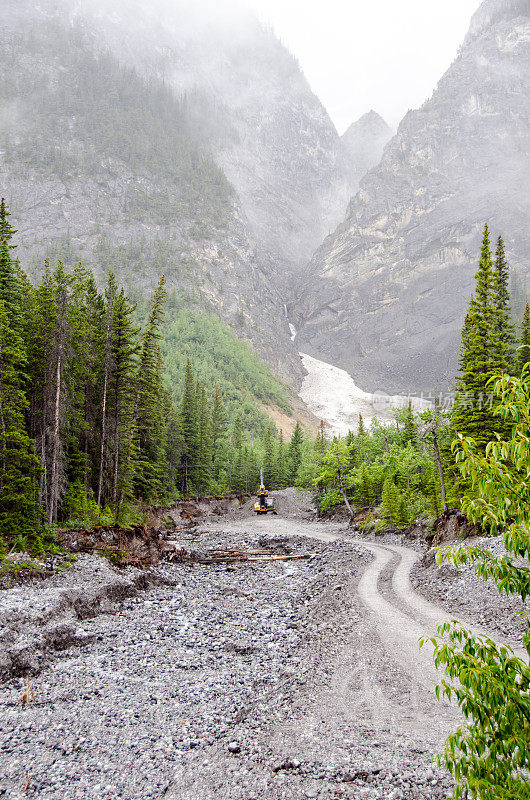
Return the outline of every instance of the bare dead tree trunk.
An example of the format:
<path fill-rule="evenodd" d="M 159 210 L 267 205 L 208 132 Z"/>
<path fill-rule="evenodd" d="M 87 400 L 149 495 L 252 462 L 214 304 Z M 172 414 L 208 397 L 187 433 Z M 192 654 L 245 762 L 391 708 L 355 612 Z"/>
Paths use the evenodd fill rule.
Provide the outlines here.
<path fill-rule="evenodd" d="M 40 493 L 41 499 L 44 504 L 44 508 L 48 510 L 48 493 L 46 451 L 46 442 L 45 444 L 46 430 L 44 423 L 43 425 L 43 429 L 41 433 L 40 450 L 41 452 L 40 456 L 41 470 L 42 468 L 40 479 Z"/>
<path fill-rule="evenodd" d="M 446 487 L 445 480 L 439 447 L 438 442 L 437 433 L 435 429 L 433 432 L 433 443 L 434 449 L 439 475 L 441 485 L 443 508 L 445 513 L 448 513 L 448 508 L 446 496 Z"/>
<path fill-rule="evenodd" d="M 337 471 L 341 493 L 346 506 L 352 520 L 354 518 L 354 514 L 350 504 L 347 498 L 345 490 L 343 484 L 341 472 L 341 468 L 338 467 Z"/>
<path fill-rule="evenodd" d="M 57 520 L 58 492 L 58 460 L 59 438 L 60 405 L 61 393 L 61 355 L 59 351 L 57 360 L 55 404 L 51 467 L 50 488 L 50 500 L 48 510 L 48 523 L 51 524 Z"/>
<path fill-rule="evenodd" d="M 102 496 L 104 472 L 105 458 L 107 446 L 106 438 L 107 438 L 106 424 L 107 420 L 106 408 L 107 402 L 107 392 L 110 363 L 111 325 L 112 321 L 113 295 L 110 295 L 108 302 L 109 304 L 108 309 L 106 335 L 103 394 L 102 405 L 102 421 L 101 434 L 100 463 L 97 498 L 97 505 L 100 506 Z"/>
<path fill-rule="evenodd" d="M 115 405 L 114 426 L 114 441 L 113 464 L 113 475 L 112 498 L 113 507 L 116 507 L 118 480 L 119 456 L 119 423 L 120 419 L 119 410 L 119 399 L 120 387 L 119 376 L 117 373 L 116 378 Z"/>

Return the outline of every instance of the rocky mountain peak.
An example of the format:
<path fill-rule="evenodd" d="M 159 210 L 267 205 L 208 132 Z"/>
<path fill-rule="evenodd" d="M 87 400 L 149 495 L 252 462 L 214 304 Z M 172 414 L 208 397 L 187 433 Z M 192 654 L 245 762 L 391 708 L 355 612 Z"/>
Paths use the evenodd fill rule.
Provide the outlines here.
<path fill-rule="evenodd" d="M 351 125 L 342 136 L 342 143 L 351 161 L 357 185 L 368 170 L 378 163 L 382 155 L 384 147 L 392 137 L 393 131 L 379 114 L 375 110 L 370 110 Z"/>
<path fill-rule="evenodd" d="M 530 0 L 484 0 L 472 18 L 469 31 L 464 44 L 469 44 L 471 40 L 478 36 L 486 29 L 501 19 L 507 19 L 519 17 L 528 17 L 530 14 Z"/>
<path fill-rule="evenodd" d="M 308 269 L 311 274 L 296 343 L 304 352 L 347 370 L 365 388 L 389 391 L 430 391 L 450 386 L 456 373 L 460 332 L 471 293 L 484 221 L 488 221 L 494 236 L 503 235 L 511 268 L 525 287 L 530 280 L 528 225 L 530 166 L 530 48 L 530 18 L 523 0 L 487 0 L 475 15 L 465 44 L 428 101 L 404 117 L 395 136 L 386 146 L 379 164 L 366 174 L 350 204 L 347 220 L 321 245 Z"/>

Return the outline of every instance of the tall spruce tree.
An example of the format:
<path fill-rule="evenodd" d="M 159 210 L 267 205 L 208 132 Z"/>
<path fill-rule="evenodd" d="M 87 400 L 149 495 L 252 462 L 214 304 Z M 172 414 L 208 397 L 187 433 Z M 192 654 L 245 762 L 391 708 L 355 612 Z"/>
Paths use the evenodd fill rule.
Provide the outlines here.
<path fill-rule="evenodd" d="M 290 486 L 295 485 L 297 473 L 301 463 L 302 456 L 303 433 L 300 423 L 297 422 L 290 441 L 288 449 L 287 462 L 287 476 Z"/>
<path fill-rule="evenodd" d="M 212 461 L 215 462 L 219 443 L 225 436 L 226 426 L 226 416 L 220 391 L 218 386 L 216 385 L 213 397 L 211 421 L 212 435 Z"/>
<path fill-rule="evenodd" d="M 286 449 L 282 429 L 280 429 L 277 452 L 277 474 L 278 488 L 285 488 L 287 484 L 287 466 Z"/>
<path fill-rule="evenodd" d="M 75 516 L 82 516 L 92 501 L 92 475 L 97 447 L 97 418 L 99 410 L 100 381 L 99 366 L 101 359 L 103 305 L 92 272 L 80 263 L 74 269 L 71 279 L 71 293 L 69 323 L 71 331 L 70 357 L 68 370 L 71 399 L 70 421 L 68 435 L 68 453 L 69 513 Z"/>
<path fill-rule="evenodd" d="M 492 368 L 497 372 L 503 372 L 512 373 L 514 365 L 515 330 L 512 321 L 512 312 L 510 304 L 509 277 L 509 271 L 506 259 L 503 239 L 500 235 L 497 241 L 493 273 L 492 290 L 493 314 L 493 331 L 491 349 Z"/>
<path fill-rule="evenodd" d="M 198 395 L 198 417 L 199 427 L 198 431 L 199 483 L 199 494 L 203 495 L 209 492 L 212 476 L 212 455 L 213 449 L 211 420 L 210 411 L 208 405 L 205 387 L 201 386 Z"/>
<path fill-rule="evenodd" d="M 230 488 L 240 492 L 242 491 L 243 483 L 243 470 L 244 466 L 243 443 L 243 423 L 239 413 L 235 418 L 233 423 L 231 435 L 231 452 L 230 475 Z"/>
<path fill-rule="evenodd" d="M 6 199 L 2 197 L 0 200 L 0 242 L 6 241 L 10 248 L 11 249 L 15 249 L 18 245 L 11 244 L 11 240 L 18 231 L 13 228 L 9 220 L 11 215 L 7 208 Z"/>
<path fill-rule="evenodd" d="M 137 398 L 135 439 L 136 451 L 135 478 L 135 489 L 138 495 L 146 499 L 159 498 L 162 488 L 161 480 L 165 465 L 165 451 L 162 436 L 164 403 L 159 344 L 161 337 L 160 329 L 164 318 L 164 304 L 167 298 L 164 275 L 162 276 L 153 297 L 150 313 L 142 336 L 137 379 Z"/>
<path fill-rule="evenodd" d="M 527 302 L 526 305 L 521 324 L 521 336 L 519 342 L 519 346 L 517 350 L 517 364 L 516 371 L 518 376 L 520 376 L 524 365 L 530 361 L 530 306 Z"/>
<path fill-rule="evenodd" d="M 45 387 L 46 395 L 45 401 L 46 407 L 45 455 L 47 483 L 46 494 L 46 514 L 48 523 L 52 524 L 58 521 L 61 504 L 66 488 L 68 426 L 70 421 L 71 386 L 70 381 L 71 331 L 70 322 L 71 278 L 66 272 L 63 263 L 59 261 L 52 277 L 52 287 L 53 306 L 48 310 L 53 316 L 54 322 Z"/>
<path fill-rule="evenodd" d="M 404 425 L 402 435 L 402 442 L 404 445 L 409 444 L 413 444 L 416 442 L 418 433 L 411 401 L 410 399 L 404 415 Z"/>
<path fill-rule="evenodd" d="M 22 309 L 22 290 L 20 278 L 20 270 L 18 264 L 12 259 L 10 247 L 7 240 L 4 239 L 0 241 L 0 299 L 4 304 L 5 311 L 8 315 L 10 326 L 15 333 L 22 337 L 24 323 Z"/>
<path fill-rule="evenodd" d="M 264 436 L 263 441 L 264 456 L 263 463 L 263 472 L 265 484 L 267 489 L 274 489 L 277 485 L 277 466 L 275 440 L 275 429 L 272 423 L 267 426 Z"/>
<path fill-rule="evenodd" d="M 38 496 L 38 482 L 39 462 L 34 450 L 34 444 L 28 435 L 25 425 L 24 413 L 27 408 L 27 401 L 21 386 L 21 376 L 25 358 L 20 337 L 13 331 L 4 302 L 0 299 L 0 550 L 4 549 L 6 540 L 22 549 L 29 547 L 35 550 L 41 550 Z"/>
<path fill-rule="evenodd" d="M 327 440 L 325 428 L 325 423 L 321 419 L 315 443 L 315 451 L 318 457 L 322 458 L 326 450 L 327 444 Z"/>
<path fill-rule="evenodd" d="M 198 412 L 195 381 L 192 367 L 189 358 L 186 363 L 184 381 L 184 388 L 182 396 L 180 411 L 180 427 L 182 435 L 182 451 L 180 467 L 181 476 L 180 481 L 181 490 L 184 495 L 190 494 L 195 488 L 199 458 Z"/>
<path fill-rule="evenodd" d="M 102 486 L 101 502 L 111 502 L 115 515 L 119 515 L 119 497 L 127 501 L 132 498 L 132 479 L 126 468 L 127 449 L 135 424 L 136 384 L 136 359 L 139 349 L 138 337 L 139 329 L 134 326 L 133 317 L 136 307 L 130 303 L 122 287 L 116 294 L 111 281 L 107 294 L 107 303 L 111 310 L 110 331 L 110 353 L 105 352 L 105 368 L 108 372 L 108 398 L 105 408 L 102 400 L 102 415 L 108 411 L 109 425 L 102 428 L 102 435 L 108 440 L 100 450 L 103 454 L 102 474 L 106 476 Z M 108 450 L 108 464 L 106 456 Z"/>
<path fill-rule="evenodd" d="M 100 507 L 103 497 L 104 489 L 108 488 L 104 484 L 107 465 L 108 443 L 108 426 L 107 422 L 108 414 L 108 392 L 111 362 L 112 336 L 112 326 L 115 300 L 117 292 L 117 287 L 114 274 L 110 271 L 105 292 L 104 322 L 105 332 L 103 356 L 103 376 L 101 410 L 101 422 L 100 443 L 98 484 L 96 502 Z"/>
<path fill-rule="evenodd" d="M 490 390 L 487 385 L 491 377 L 495 374 L 496 368 L 492 354 L 494 349 L 496 321 L 494 307 L 493 278 L 493 269 L 488 226 L 485 224 L 479 263 L 475 278 L 476 282 L 475 294 L 471 299 L 462 334 L 462 341 L 459 364 L 460 372 L 457 382 L 457 391 L 452 419 L 453 425 L 457 432 L 474 438 L 477 443 L 484 447 L 497 429 L 499 420 L 494 416 L 490 396 Z"/>

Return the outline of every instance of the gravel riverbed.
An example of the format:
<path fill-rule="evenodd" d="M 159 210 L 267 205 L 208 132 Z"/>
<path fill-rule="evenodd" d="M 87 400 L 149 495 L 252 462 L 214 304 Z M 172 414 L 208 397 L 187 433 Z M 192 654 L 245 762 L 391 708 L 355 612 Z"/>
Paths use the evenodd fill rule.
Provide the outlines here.
<path fill-rule="evenodd" d="M 233 564 L 164 564 L 143 578 L 134 570 L 118 571 L 94 556 L 82 556 L 72 570 L 33 586 L 0 592 L 0 613 L 6 626 L 0 649 L 18 652 L 15 673 L 0 688 L 0 798 L 153 800 L 286 800 L 352 798 L 371 800 L 440 800 L 446 796 L 452 781 L 431 764 L 454 718 L 436 704 L 432 692 L 418 688 L 381 642 L 376 626 L 357 596 L 357 585 L 372 557 L 341 524 L 317 522 L 306 498 L 287 491 L 278 496 L 279 517 L 254 520 L 247 507 L 180 534 L 182 547 L 205 551 L 211 548 L 269 548 L 277 553 L 312 554 L 311 559 Z M 23 706 L 24 663 L 33 675 L 34 701 Z M 427 573 L 427 594 L 439 599 L 431 585 L 443 586 L 444 578 Z M 341 538 L 328 542 L 308 538 L 328 534 Z"/>
<path fill-rule="evenodd" d="M 530 600 L 522 602 L 519 596 L 499 594 L 497 587 L 492 579 L 485 581 L 475 575 L 473 567 L 469 564 L 456 568 L 446 564 L 439 568 L 429 557 L 417 563 L 411 574 L 411 584 L 416 591 L 430 601 L 444 608 L 456 618 L 468 623 L 482 626 L 498 636 L 520 644 L 522 635 L 528 624 L 526 620 L 530 612 Z M 475 537 L 459 542 L 455 546 L 485 546 L 497 557 L 507 556 L 501 536 L 491 538 Z"/>

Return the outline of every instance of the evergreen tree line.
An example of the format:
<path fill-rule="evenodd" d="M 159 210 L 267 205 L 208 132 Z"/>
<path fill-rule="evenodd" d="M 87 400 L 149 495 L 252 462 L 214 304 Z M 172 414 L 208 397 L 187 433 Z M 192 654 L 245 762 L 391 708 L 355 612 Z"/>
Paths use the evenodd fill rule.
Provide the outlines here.
<path fill-rule="evenodd" d="M 311 440 L 304 436 L 301 425 L 297 422 L 290 440 L 285 442 L 282 430 L 278 433 L 275 424 L 269 423 L 262 438 L 245 429 L 240 413 L 230 422 L 227 418 L 220 392 L 217 386 L 210 405 L 205 388 L 197 381 L 189 359 L 185 369 L 184 386 L 180 410 L 181 433 L 180 460 L 178 467 L 177 485 L 182 494 L 219 494 L 228 490 L 240 493 L 253 492 L 259 484 L 260 472 L 262 468 L 266 486 L 270 489 L 280 489 L 300 483 L 299 474 L 304 448 L 311 448 Z"/>
<path fill-rule="evenodd" d="M 298 423 L 288 443 L 271 422 L 262 437 L 248 430 L 239 413 L 229 418 L 218 386 L 211 395 L 196 377 L 189 358 L 185 366 L 182 391 L 175 401 L 164 384 L 164 366 L 161 348 L 166 290 L 163 276 L 146 311 L 144 324 L 139 326 L 137 309 L 110 271 L 104 289 L 100 290 L 91 271 L 81 264 L 68 271 L 60 261 L 53 267 L 46 261 L 41 282 L 33 286 L 16 259 L 15 234 L 4 199 L 0 204 L 0 547 L 41 550 L 54 526 L 120 521 L 137 514 L 139 506 L 183 496 L 255 491 L 262 466 L 269 489 L 280 488 L 295 482 L 304 447 L 309 447 Z"/>
<path fill-rule="evenodd" d="M 530 309 L 527 302 L 521 325 L 520 339 L 518 339 L 512 317 L 509 288 L 509 273 L 502 236 L 498 237 L 494 255 L 491 248 L 489 227 L 485 224 L 478 267 L 475 277 L 475 291 L 470 301 L 462 331 L 456 396 L 451 421 L 453 429 L 460 434 L 474 438 L 477 444 L 483 447 L 498 434 L 503 436 L 506 432 L 506 423 L 494 413 L 493 378 L 502 373 L 520 377 L 523 365 L 530 360 Z"/>
<path fill-rule="evenodd" d="M 41 284 L 32 286 L 15 257 L 14 234 L 4 200 L 0 205 L 0 331 L 1 341 L 0 410 L 0 523 L 3 542 L 14 540 L 17 546 L 41 546 L 43 525 L 52 525 L 64 519 L 91 519 L 99 508 L 115 519 L 122 517 L 132 503 L 161 497 L 171 490 L 171 456 L 177 413 L 162 382 L 162 363 L 159 344 L 165 297 L 165 279 L 161 277 L 143 331 L 133 325 L 134 307 L 110 273 L 104 292 L 98 290 L 93 274 L 80 264 L 69 273 L 60 262 L 53 268 L 46 262 Z"/>
<path fill-rule="evenodd" d="M 473 295 L 464 322 L 454 405 L 448 412 L 440 409 L 414 414 L 411 408 L 395 412 L 395 425 L 383 426 L 374 421 L 367 432 L 361 417 L 358 434 L 350 433 L 347 438 L 327 443 L 324 436 L 320 456 L 316 462 L 314 482 L 317 487 L 317 499 L 321 509 L 326 511 L 345 501 L 371 519 L 371 510 L 376 509 L 377 524 L 405 525 L 420 515 L 435 517 L 449 505 L 460 506 L 462 496 L 469 488 L 456 465 L 452 446 L 459 435 L 471 438 L 483 452 L 488 442 L 509 436 L 510 421 L 498 413 L 493 390 L 494 377 L 502 374 L 520 377 L 525 364 L 530 361 L 530 307 L 527 302 L 518 334 L 510 306 L 509 273 L 503 239 L 499 235 L 493 254 L 488 226 L 485 224 Z"/>

